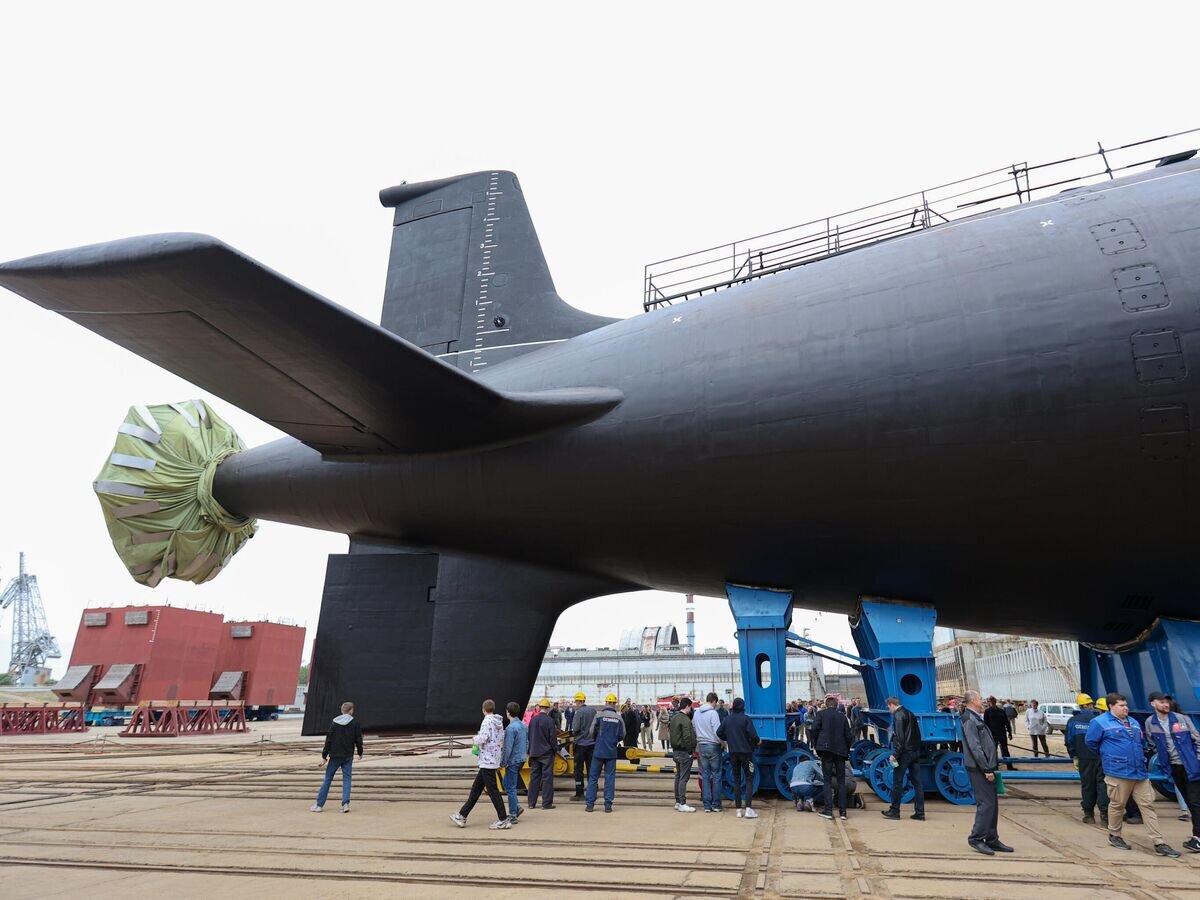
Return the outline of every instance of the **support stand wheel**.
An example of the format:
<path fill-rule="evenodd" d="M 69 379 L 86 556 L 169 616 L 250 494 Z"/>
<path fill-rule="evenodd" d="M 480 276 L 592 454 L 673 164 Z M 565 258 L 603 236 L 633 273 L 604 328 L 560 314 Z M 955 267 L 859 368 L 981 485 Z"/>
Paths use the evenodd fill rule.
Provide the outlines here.
<path fill-rule="evenodd" d="M 727 754 L 721 769 L 721 792 L 724 799 L 731 802 L 734 800 L 733 767 Z M 756 761 L 752 761 L 750 775 L 750 796 L 757 794 L 761 784 L 761 768 Z"/>
<path fill-rule="evenodd" d="M 1168 780 L 1162 780 L 1151 777 L 1151 783 L 1157 793 L 1161 796 L 1172 801 L 1177 800 L 1173 780 L 1170 773 L 1164 770 L 1156 754 L 1150 759 L 1149 772 L 1150 776 L 1161 775 L 1166 776 Z"/>
<path fill-rule="evenodd" d="M 965 767 L 962 753 L 946 751 L 935 754 L 933 760 L 934 782 L 939 792 L 948 801 L 957 805 L 969 805 L 975 802 L 970 780 Z"/>
<path fill-rule="evenodd" d="M 849 758 L 852 769 L 857 770 L 861 770 L 865 759 L 869 753 L 879 748 L 880 745 L 872 739 L 863 739 L 853 743 L 850 749 Z"/>
<path fill-rule="evenodd" d="M 864 761 L 864 774 L 873 789 L 879 797 L 890 805 L 893 801 L 893 787 L 894 769 L 890 762 L 891 752 L 885 749 L 880 749 Z M 902 784 L 901 803 L 911 803 L 916 796 L 916 789 L 912 782 L 911 773 L 906 773 Z"/>
<path fill-rule="evenodd" d="M 774 787 L 783 799 L 791 800 L 790 778 L 793 770 L 801 761 L 816 759 L 815 754 L 806 747 L 794 747 L 783 754 L 773 765 Z"/>

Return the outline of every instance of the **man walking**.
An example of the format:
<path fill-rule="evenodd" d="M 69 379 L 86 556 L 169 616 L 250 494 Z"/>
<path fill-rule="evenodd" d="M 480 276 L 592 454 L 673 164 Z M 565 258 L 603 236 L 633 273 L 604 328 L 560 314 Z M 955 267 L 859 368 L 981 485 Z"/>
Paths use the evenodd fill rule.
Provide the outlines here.
<path fill-rule="evenodd" d="M 363 743 L 361 726 L 353 717 L 354 705 L 351 701 L 341 705 L 341 714 L 333 719 L 322 750 L 322 759 L 325 764 L 325 775 L 314 805 L 309 810 L 316 813 L 322 812 L 335 774 L 339 768 L 342 772 L 342 813 L 350 812 L 351 777 L 353 756 L 356 749 L 360 761 L 363 755 Z"/>
<path fill-rule="evenodd" d="M 690 713 L 691 707 L 691 699 L 684 697 L 679 702 L 679 713 L 670 720 L 668 726 L 673 759 L 675 763 L 675 807 L 678 812 L 692 813 L 696 810 L 686 803 L 686 789 L 693 763 L 693 755 L 697 747 L 696 737 Z"/>
<path fill-rule="evenodd" d="M 964 762 L 973 791 L 977 808 L 973 828 L 968 838 L 968 846 L 984 855 L 993 855 L 997 852 L 1014 852 L 1012 848 L 1000 841 L 998 834 L 998 801 L 996 784 L 998 759 L 996 743 L 983 719 L 983 702 L 979 691 L 968 690 L 965 695 L 961 724 L 963 735 Z"/>
<path fill-rule="evenodd" d="M 995 697 L 988 697 L 988 705 L 983 716 L 984 722 L 988 726 L 993 738 L 999 749 L 999 756 L 1004 757 L 1009 757 L 1008 739 L 1013 736 L 1012 723 L 1003 709 L 999 707 Z M 1006 768 L 1011 771 L 1015 769 L 1012 763 L 1006 763 Z"/>
<path fill-rule="evenodd" d="M 498 773 L 502 757 L 504 727 L 500 716 L 495 713 L 495 702 L 488 698 L 482 705 L 483 721 L 473 740 L 473 752 L 478 752 L 479 766 L 467 801 L 458 812 L 450 816 L 451 821 L 460 828 L 466 827 L 468 817 L 483 791 L 487 792 L 497 813 L 497 820 L 488 827 L 493 830 L 510 829 L 513 823 L 506 814 L 499 784 Z"/>
<path fill-rule="evenodd" d="M 1046 715 L 1040 708 L 1039 701 L 1035 699 L 1030 701 L 1030 707 L 1026 712 L 1025 721 L 1027 730 L 1030 736 L 1034 757 L 1038 758 L 1038 746 L 1040 742 L 1045 756 L 1050 756 L 1046 737 L 1049 731 L 1049 725 Z"/>
<path fill-rule="evenodd" d="M 1108 827 L 1110 846 L 1124 850 L 1132 849 L 1122 836 L 1126 802 L 1132 797 L 1137 803 L 1147 830 L 1151 835 L 1157 854 L 1174 858 L 1181 855 L 1165 843 L 1159 827 L 1143 749 L 1144 740 L 1141 726 L 1130 716 L 1126 697 L 1117 693 L 1109 693 L 1106 698 L 1108 711 L 1094 718 L 1089 724 L 1085 739 L 1087 746 L 1100 756 L 1109 796 Z"/>
<path fill-rule="evenodd" d="M 593 812 L 598 788 L 598 778 L 602 769 L 604 776 L 604 811 L 611 814 L 615 793 L 616 760 L 618 753 L 617 745 L 624 737 L 624 723 L 616 708 L 617 696 L 611 693 L 606 696 L 606 705 L 595 716 L 592 728 L 592 737 L 594 745 L 588 779 L 585 811 Z"/>
<path fill-rule="evenodd" d="M 706 697 L 706 702 L 694 713 L 693 722 L 697 742 L 700 767 L 701 797 L 705 812 L 721 812 L 722 750 L 721 741 L 717 734 L 720 723 L 720 719 L 716 709 L 717 696 L 715 692 L 709 692 Z"/>
<path fill-rule="evenodd" d="M 1080 693 L 1076 699 L 1077 710 L 1068 720 L 1064 728 L 1064 746 L 1079 772 L 1082 816 L 1082 823 L 1095 825 L 1097 808 L 1102 822 L 1107 826 L 1109 800 L 1106 787 L 1104 783 L 1100 757 L 1085 742 L 1088 727 L 1098 713 L 1093 707 L 1093 699 L 1087 693 Z"/>
<path fill-rule="evenodd" d="M 506 708 L 508 723 L 504 733 L 501 763 L 503 770 L 503 787 L 508 800 L 510 822 L 516 824 L 523 811 L 519 805 L 518 792 L 519 773 L 527 757 L 528 751 L 528 729 L 523 722 L 520 704 L 510 701 Z"/>
<path fill-rule="evenodd" d="M 833 784 L 836 779 L 839 817 L 843 820 L 847 819 L 846 805 L 845 762 L 848 758 L 851 741 L 850 724 L 844 713 L 838 709 L 837 697 L 830 696 L 825 699 L 825 708 L 817 713 L 809 730 L 811 745 L 815 748 L 822 762 L 822 777 L 824 784 L 822 818 L 833 819 Z"/>
<path fill-rule="evenodd" d="M 1146 720 L 1146 732 L 1154 743 L 1160 764 L 1172 774 L 1178 796 L 1182 798 L 1189 812 L 1193 836 L 1182 844 L 1185 850 L 1200 853 L 1200 737 L 1189 716 L 1175 713 L 1171 708 L 1171 697 L 1160 692 L 1152 692 L 1148 699 L 1155 713 Z"/>
<path fill-rule="evenodd" d="M 571 800 L 581 802 L 584 798 L 586 781 L 591 762 L 595 741 L 592 735 L 596 714 L 596 709 L 586 704 L 586 695 L 582 692 L 576 692 L 575 697 L 576 710 L 572 721 L 574 774 L 575 780 L 575 793 Z"/>
<path fill-rule="evenodd" d="M 550 713 L 552 709 L 551 703 L 546 697 L 539 701 L 539 711 L 531 720 L 529 727 L 530 778 L 528 788 L 528 804 L 530 809 L 536 809 L 540 798 L 544 810 L 554 809 L 554 769 L 553 765 L 557 748 L 557 729 Z"/>
<path fill-rule="evenodd" d="M 906 772 L 910 773 L 910 781 L 915 786 L 914 812 L 911 818 L 918 821 L 925 821 L 923 785 L 921 781 L 919 761 L 921 745 L 921 737 L 919 723 L 915 715 L 902 706 L 897 697 L 887 697 L 886 704 L 892 714 L 892 762 L 893 766 L 892 801 L 889 809 L 880 813 L 886 818 L 899 820 L 904 776 Z"/>

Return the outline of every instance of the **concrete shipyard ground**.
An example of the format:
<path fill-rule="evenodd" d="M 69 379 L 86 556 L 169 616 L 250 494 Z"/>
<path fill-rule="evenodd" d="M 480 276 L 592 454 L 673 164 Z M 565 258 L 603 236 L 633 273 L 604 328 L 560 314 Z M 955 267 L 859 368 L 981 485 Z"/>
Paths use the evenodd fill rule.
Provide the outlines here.
<path fill-rule="evenodd" d="M 587 813 L 570 800 L 571 781 L 558 779 L 560 802 L 553 811 L 530 810 L 511 831 L 489 831 L 493 811 L 485 795 L 462 831 L 448 820 L 466 797 L 476 760 L 462 748 L 446 759 L 445 735 L 366 739 L 366 758 L 355 765 L 352 813 L 340 814 L 338 780 L 322 815 L 308 812 L 321 778 L 320 740 L 299 736 L 299 719 L 256 724 L 250 734 L 175 740 L 119 739 L 117 728 L 93 729 L 88 735 L 0 738 L 0 895 L 39 898 L 154 896 L 332 898 L 393 897 L 450 898 L 485 889 L 488 897 L 660 895 L 670 897 L 821 897 L 1106 898 L 1200 898 L 1200 854 L 1167 861 L 1150 855 L 1150 841 L 1141 825 L 1125 827 L 1134 853 L 1110 849 L 1101 828 L 1080 823 L 1076 784 L 1011 784 L 1001 803 L 1000 835 L 1017 853 L 988 858 L 970 851 L 965 842 L 974 810 L 931 799 L 926 823 L 884 820 L 874 794 L 843 823 L 800 812 L 778 799 L 758 799 L 758 820 L 673 811 L 670 774 L 618 774 L 615 814 Z M 1159 799 L 1156 807 L 1168 841 L 1178 848 L 1189 832 L 1174 803 Z"/>

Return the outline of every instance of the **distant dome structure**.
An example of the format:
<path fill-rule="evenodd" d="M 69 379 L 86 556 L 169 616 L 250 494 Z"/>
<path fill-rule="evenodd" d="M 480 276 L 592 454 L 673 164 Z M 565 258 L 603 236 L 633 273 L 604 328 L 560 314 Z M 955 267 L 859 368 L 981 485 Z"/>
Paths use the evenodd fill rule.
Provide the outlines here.
<path fill-rule="evenodd" d="M 678 632 L 674 625 L 669 622 L 661 626 L 648 626 L 641 629 L 630 629 L 623 632 L 620 640 L 619 649 L 623 651 L 630 650 L 635 650 L 645 654 L 653 654 L 669 647 L 678 646 L 679 642 Z"/>

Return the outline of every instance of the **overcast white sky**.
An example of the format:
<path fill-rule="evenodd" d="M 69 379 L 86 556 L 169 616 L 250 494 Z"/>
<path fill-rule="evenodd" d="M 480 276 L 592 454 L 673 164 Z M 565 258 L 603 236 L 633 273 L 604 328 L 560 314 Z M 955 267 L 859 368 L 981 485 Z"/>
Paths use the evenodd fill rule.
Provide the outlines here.
<path fill-rule="evenodd" d="M 138 234 L 182 230 L 208 232 L 360 314 L 379 320 L 391 218 L 375 196 L 381 187 L 500 166 L 518 172 L 560 294 L 585 310 L 617 316 L 639 315 L 644 263 L 833 213 L 1020 160 L 1045 160 L 1200 125 L 1194 104 L 1196 11 L 1191 5 L 1039 4 L 527 4 L 347 5 L 214 3 L 198 4 L 6 4 L 0 11 L 0 260 Z M 0 446 L 0 580 L 15 574 L 18 550 L 28 553 L 66 662 L 83 606 L 167 601 L 244 617 L 289 617 L 315 630 L 327 553 L 345 551 L 345 537 L 269 523 L 216 581 L 201 588 L 173 580 L 153 592 L 128 578 L 112 549 L 91 486 L 129 404 L 204 397 L 254 446 L 279 435 L 260 421 L 59 317 L 0 289 L 0 403 L 4 439 Z M 614 645 L 624 628 L 684 619 L 682 597 L 654 593 L 590 601 L 563 614 L 552 641 L 577 646 Z M 733 623 L 723 599 L 698 600 L 698 644 L 732 646 Z M 797 613 L 796 627 L 813 626 L 817 639 L 850 645 L 844 617 Z M 8 659 L 9 620 L 0 627 L 0 660 Z"/>

